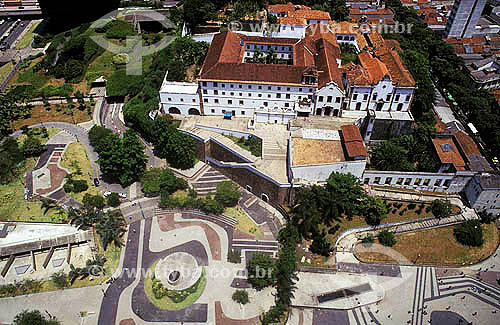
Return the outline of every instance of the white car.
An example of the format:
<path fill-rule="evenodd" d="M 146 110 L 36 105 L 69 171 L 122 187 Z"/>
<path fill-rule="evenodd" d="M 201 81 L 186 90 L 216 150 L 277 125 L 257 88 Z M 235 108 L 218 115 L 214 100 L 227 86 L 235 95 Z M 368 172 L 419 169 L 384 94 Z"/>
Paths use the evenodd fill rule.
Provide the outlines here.
<path fill-rule="evenodd" d="M 107 191 L 105 192 L 104 192 L 103 196 L 104 194 L 104 197 L 110 196 L 109 195 L 113 192 Z"/>
<path fill-rule="evenodd" d="M 123 198 L 127 198 L 127 194 L 122 192 L 117 194 L 120 196 L 118 197 Z"/>

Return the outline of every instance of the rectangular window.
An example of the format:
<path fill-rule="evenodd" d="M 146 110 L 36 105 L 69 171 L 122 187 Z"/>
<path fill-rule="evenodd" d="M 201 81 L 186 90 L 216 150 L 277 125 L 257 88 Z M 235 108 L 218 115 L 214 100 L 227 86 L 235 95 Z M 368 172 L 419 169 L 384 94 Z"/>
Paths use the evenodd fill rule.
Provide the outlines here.
<path fill-rule="evenodd" d="M 262 86 L 259 85 L 258 88 L 259 90 L 262 89 Z"/>
<path fill-rule="evenodd" d="M 196 102 L 196 99 L 194 98 L 193 97 L 192 102 Z"/>
<path fill-rule="evenodd" d="M 208 94 L 208 90 L 207 89 L 203 89 L 203 94 Z"/>
<path fill-rule="evenodd" d="M 286 95 L 286 99 L 290 99 L 290 94 L 287 93 Z"/>
<path fill-rule="evenodd" d="M 253 95 L 250 93 L 248 93 L 248 96 L 251 97 Z"/>
<path fill-rule="evenodd" d="M 214 101 L 217 105 L 219 103 L 219 99 L 214 99 Z"/>
<path fill-rule="evenodd" d="M 262 94 L 260 93 L 259 92 L 258 97 L 262 97 Z"/>
<path fill-rule="evenodd" d="M 302 92 L 302 88 L 298 88 L 298 91 L 301 92 Z"/>
<path fill-rule="evenodd" d="M 318 102 L 323 102 L 323 96 L 319 96 L 318 98 Z"/>
<path fill-rule="evenodd" d="M 245 115 L 245 111 L 241 111 L 241 115 Z"/>
<path fill-rule="evenodd" d="M 228 100 L 228 105 L 232 105 L 232 100 Z"/>
<path fill-rule="evenodd" d="M 377 93 L 374 93 L 372 97 L 372 100 L 376 100 L 377 98 Z"/>
<path fill-rule="evenodd" d="M 234 96 L 234 92 L 230 92 L 230 95 L 233 96 Z"/>
<path fill-rule="evenodd" d="M 239 96 L 243 96 L 243 95 L 240 91 Z"/>
<path fill-rule="evenodd" d="M 248 89 L 252 89 L 252 85 L 248 85 Z"/>
<path fill-rule="evenodd" d="M 410 185 L 412 179 L 410 178 L 406 178 L 404 185 Z"/>
<path fill-rule="evenodd" d="M 270 86 L 268 86 L 268 90 L 271 90 L 273 88 Z"/>
<path fill-rule="evenodd" d="M 366 101 L 368 98 L 368 94 L 364 94 L 363 97 L 363 101 Z"/>
<path fill-rule="evenodd" d="M 443 186 L 445 187 L 449 187 L 451 182 L 450 178 L 449 180 L 448 178 L 446 181 L 445 179 Z"/>
<path fill-rule="evenodd" d="M 404 179 L 402 178 L 398 178 L 396 183 L 397 185 L 401 185 L 402 184 Z"/>
<path fill-rule="evenodd" d="M 287 87 L 287 91 L 290 91 L 290 87 Z"/>
<path fill-rule="evenodd" d="M 281 87 L 277 87 L 277 90 L 280 91 L 281 89 Z"/>
<path fill-rule="evenodd" d="M 205 103 L 208 103 L 208 99 L 206 97 L 204 100 Z"/>
<path fill-rule="evenodd" d="M 268 102 L 265 102 L 263 103 L 266 108 L 268 106 Z"/>
<path fill-rule="evenodd" d="M 386 97 L 386 101 L 390 101 L 391 97 L 391 94 L 388 94 Z"/>
<path fill-rule="evenodd" d="M 389 184 L 387 185 L 391 184 L 392 180 L 392 177 L 387 177 L 385 180 L 385 184 Z"/>
<path fill-rule="evenodd" d="M 234 85 L 232 84 L 230 84 L 230 88 L 234 88 Z"/>
<path fill-rule="evenodd" d="M 289 103 L 285 103 L 284 105 L 285 107 L 289 107 Z"/>
<path fill-rule="evenodd" d="M 356 100 L 357 100 L 358 94 L 353 94 L 353 98 L 351 99 Z"/>
<path fill-rule="evenodd" d="M 365 178 L 364 180 L 364 184 L 369 184 L 369 180 L 371 180 L 369 178 Z"/>
<path fill-rule="evenodd" d="M 215 113 L 215 109 L 211 109 L 211 113 Z"/>
<path fill-rule="evenodd" d="M 281 98 L 281 93 L 277 93 L 276 96 L 276 98 Z"/>
<path fill-rule="evenodd" d="M 242 100 L 240 100 L 239 103 L 239 105 L 244 105 L 244 101 Z"/>
<path fill-rule="evenodd" d="M 409 93 L 408 95 L 406 95 L 405 101 L 408 102 L 410 100 L 411 96 Z"/>
<path fill-rule="evenodd" d="M 213 94 L 214 92 L 214 95 L 218 95 L 218 90 L 214 90 Z"/>
<path fill-rule="evenodd" d="M 327 103 L 331 103 L 332 101 L 332 96 L 327 96 Z"/>
<path fill-rule="evenodd" d="M 398 102 L 400 98 L 400 96 L 398 93 L 395 97 L 395 101 Z"/>
<path fill-rule="evenodd" d="M 336 103 L 340 103 L 341 101 L 341 97 L 336 97 Z"/>
<path fill-rule="evenodd" d="M 434 186 L 440 186 L 442 182 L 442 179 L 436 179 L 434 183 Z"/>
<path fill-rule="evenodd" d="M 375 184 L 379 184 L 381 179 L 381 177 L 375 177 L 373 184 L 374 183 Z"/>
<path fill-rule="evenodd" d="M 423 186 L 429 186 L 431 179 L 425 179 L 423 183 Z"/>
<path fill-rule="evenodd" d="M 221 84 L 221 87 L 224 88 L 225 88 L 225 84 Z"/>
<path fill-rule="evenodd" d="M 202 83 L 203 84 L 201 85 L 206 87 L 207 86 L 207 82 L 203 81 Z"/>
<path fill-rule="evenodd" d="M 217 87 L 218 85 L 218 83 L 217 82 L 213 82 L 213 87 Z"/>
<path fill-rule="evenodd" d="M 414 184 L 415 185 L 417 186 L 420 185 L 420 184 L 422 180 L 421 178 L 416 178 Z"/>
<path fill-rule="evenodd" d="M 168 98 L 168 101 L 172 101 L 172 99 L 170 98 Z"/>
<path fill-rule="evenodd" d="M 180 98 L 180 101 L 183 102 L 184 100 L 184 98 Z"/>
<path fill-rule="evenodd" d="M 240 84 L 237 86 L 240 88 L 242 88 L 242 85 Z"/>

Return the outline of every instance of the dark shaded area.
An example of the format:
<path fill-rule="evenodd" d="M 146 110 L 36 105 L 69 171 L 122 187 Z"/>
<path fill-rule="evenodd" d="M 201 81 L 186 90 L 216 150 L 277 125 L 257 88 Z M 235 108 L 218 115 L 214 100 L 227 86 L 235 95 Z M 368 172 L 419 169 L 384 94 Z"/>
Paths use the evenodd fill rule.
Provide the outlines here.
<path fill-rule="evenodd" d="M 321 303 L 338 299 L 343 298 L 345 298 L 360 294 L 366 292 L 371 291 L 372 289 L 369 283 L 365 283 L 357 286 L 345 289 L 338 290 L 330 292 L 317 296 L 319 303 Z"/>
<path fill-rule="evenodd" d="M 436 325 L 449 325 L 464 324 L 468 324 L 468 321 L 467 321 L 460 315 L 454 312 L 444 311 L 433 311 L 431 314 L 431 324 Z"/>
<path fill-rule="evenodd" d="M 313 319 L 312 323 L 315 325 L 331 324 L 340 325 L 349 325 L 349 319 L 348 315 L 347 310 L 313 309 Z"/>
<path fill-rule="evenodd" d="M 77 26 L 83 23 L 91 22 L 100 18 L 106 14 L 115 10 L 119 7 L 120 0 L 107 0 L 103 1 L 99 0 L 73 1 L 70 2 L 61 0 L 38 0 L 43 16 L 49 19 L 47 28 L 52 32 L 57 32 L 67 30 Z"/>
<path fill-rule="evenodd" d="M 234 288 L 238 288 L 242 289 L 251 288 L 251 286 L 248 282 L 247 279 L 239 278 L 235 278 L 232 280 L 231 287 Z"/>
<path fill-rule="evenodd" d="M 399 265 L 389 265 L 373 264 L 361 263 L 357 264 L 353 263 L 338 263 L 337 268 L 338 271 L 343 272 L 356 273 L 361 274 L 359 273 L 374 275 L 378 275 L 392 277 L 401 277 L 401 271 Z"/>

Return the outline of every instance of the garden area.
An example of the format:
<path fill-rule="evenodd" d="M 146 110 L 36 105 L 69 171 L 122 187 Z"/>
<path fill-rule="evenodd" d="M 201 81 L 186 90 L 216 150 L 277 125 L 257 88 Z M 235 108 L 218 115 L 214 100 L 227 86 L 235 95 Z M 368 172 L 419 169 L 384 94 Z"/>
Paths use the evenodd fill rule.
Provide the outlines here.
<path fill-rule="evenodd" d="M 495 223 L 478 225 L 482 228 L 483 240 L 483 245 L 476 247 L 462 244 L 458 242 L 454 233 L 455 226 L 451 226 L 398 235 L 394 235 L 396 242 L 391 248 L 404 256 L 410 261 L 416 264 L 426 264 L 439 265 L 460 266 L 466 264 L 474 264 L 479 262 L 492 255 L 498 246 L 499 242 L 498 231 Z M 385 262 L 392 263 L 395 261 L 388 256 L 378 253 L 364 252 L 356 253 L 356 257 L 362 261 L 369 262 Z M 361 243 L 357 245 L 365 245 Z"/>
<path fill-rule="evenodd" d="M 0 186 L 0 221 L 23 221 L 52 222 L 61 223 L 66 221 L 66 213 L 55 206 L 45 204 L 39 200 L 26 201 L 24 198 L 25 180 L 25 172 L 36 165 L 38 157 L 21 157 L 21 161 L 13 168 L 9 168 L 10 174 L 7 179 L 2 179 Z M 45 129 L 47 133 L 40 131 L 44 129 L 31 129 L 30 137 L 36 139 L 42 146 L 53 136 L 62 130 L 57 129 Z M 22 150 L 24 144 L 28 137 L 27 135 L 21 135 L 17 140 L 20 149 Z M 11 151 L 3 154 L 8 155 L 12 157 L 16 154 Z"/>
<path fill-rule="evenodd" d="M 154 277 L 154 271 L 159 260 L 156 260 L 148 270 L 148 272 L 144 282 L 145 293 L 152 303 L 161 309 L 168 310 L 178 310 L 186 308 L 196 302 L 202 294 L 206 285 L 206 276 L 204 268 L 201 275 L 201 276 L 197 282 L 192 286 L 184 290 L 176 291 L 178 290 L 169 290 L 163 286 L 160 280 Z"/>
<path fill-rule="evenodd" d="M 237 206 L 233 207 L 229 207 L 224 210 L 224 215 L 226 215 L 235 218 L 238 222 L 235 229 L 247 234 L 254 236 L 257 238 L 264 238 L 264 233 L 260 227 L 255 223 L 241 207 Z"/>
<path fill-rule="evenodd" d="M 243 137 L 239 138 L 234 136 L 224 135 L 224 136 L 228 138 L 238 145 L 240 147 L 245 150 L 249 151 L 250 153 L 256 157 L 261 157 L 262 155 L 262 141 L 260 138 L 254 137 L 249 137 L 247 138 Z"/>
<path fill-rule="evenodd" d="M 67 146 L 61 161 L 61 166 L 69 170 L 71 176 L 66 176 L 68 184 L 77 181 L 85 182 L 87 188 L 82 191 L 76 191 L 74 186 L 70 189 L 66 184 L 64 187 L 66 194 L 78 202 L 82 202 L 85 194 L 96 195 L 98 194 L 98 190 L 93 184 L 93 172 L 90 161 L 84 146 L 78 142 L 73 142 Z"/>

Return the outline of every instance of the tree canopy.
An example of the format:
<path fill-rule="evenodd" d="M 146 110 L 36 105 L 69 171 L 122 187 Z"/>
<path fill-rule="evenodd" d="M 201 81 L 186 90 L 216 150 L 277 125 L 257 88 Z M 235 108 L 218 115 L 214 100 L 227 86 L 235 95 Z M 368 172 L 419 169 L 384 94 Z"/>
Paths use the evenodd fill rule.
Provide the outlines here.
<path fill-rule="evenodd" d="M 25 310 L 20 313 L 16 315 L 13 321 L 13 325 L 60 325 L 61 323 L 56 319 L 48 319 L 38 310 L 33 310 L 31 311 Z"/>

